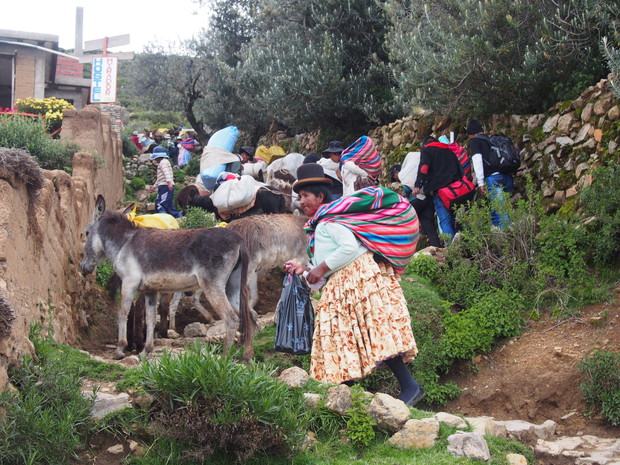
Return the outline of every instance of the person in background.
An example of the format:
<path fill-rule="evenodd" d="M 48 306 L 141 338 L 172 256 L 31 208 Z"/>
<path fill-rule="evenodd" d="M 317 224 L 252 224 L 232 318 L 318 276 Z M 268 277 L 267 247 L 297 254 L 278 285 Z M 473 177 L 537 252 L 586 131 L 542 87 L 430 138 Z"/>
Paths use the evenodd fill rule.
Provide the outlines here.
<path fill-rule="evenodd" d="M 303 274 L 308 283 L 315 284 L 327 279 L 316 308 L 314 333 L 311 355 L 310 376 L 322 382 L 351 384 L 356 380 L 362 379 L 384 364 L 395 374 L 400 386 L 399 398 L 407 405 L 416 405 L 424 396 L 424 391 L 412 376 L 405 363 L 414 359 L 418 351 L 412 330 L 407 303 L 395 273 L 402 271 L 414 253 L 418 235 L 418 224 L 415 212 L 398 194 L 381 187 L 369 187 L 330 203 L 332 179 L 325 177 L 321 165 L 310 163 L 299 166 L 293 190 L 298 193 L 301 207 L 304 213 L 311 217 L 306 226 L 311 235 L 310 243 L 312 267 L 307 267 L 290 260 L 284 264 L 285 272 Z M 379 234 L 381 241 L 375 241 Z"/>
<path fill-rule="evenodd" d="M 134 131 L 131 137 L 131 140 L 135 145 L 139 151 L 142 151 L 143 148 L 140 142 L 139 136 L 137 131 Z"/>
<path fill-rule="evenodd" d="M 343 193 L 343 186 L 340 171 L 340 164 L 341 154 L 344 150 L 344 146 L 342 142 L 336 140 L 334 141 L 330 141 L 327 148 L 322 153 L 322 158 L 317 163 L 322 166 L 325 174 L 331 181 L 331 200 L 335 200 L 341 197 Z"/>
<path fill-rule="evenodd" d="M 302 164 L 314 163 L 318 163 L 318 162 L 321 158 L 318 154 L 317 152 L 310 152 L 305 156 Z"/>
<path fill-rule="evenodd" d="M 438 141 L 433 137 L 429 136 L 423 140 L 418 172 L 414 187 L 412 192 L 415 197 L 423 191 L 427 195 L 432 195 L 433 199 L 433 203 L 442 232 L 450 235 L 450 243 L 456 234 L 456 229 L 454 214 L 445 206 L 437 193 L 438 190 L 449 185 L 463 177 L 463 173 L 462 168 L 454 152 L 445 146 L 445 144 L 440 144 L 447 148 L 442 148 L 432 145 Z"/>
<path fill-rule="evenodd" d="M 154 161 L 157 165 L 157 176 L 155 185 L 150 187 L 149 192 L 154 192 L 157 188 L 156 211 L 159 213 L 167 213 L 179 219 L 183 215 L 175 209 L 173 202 L 174 194 L 174 180 L 172 167 L 165 149 L 157 145 L 153 150 L 150 160 Z"/>
<path fill-rule="evenodd" d="M 379 152 L 375 147 L 372 139 L 366 136 L 362 136 L 343 151 L 340 156 L 340 173 L 343 186 L 343 195 L 348 195 L 359 189 L 376 185 L 378 177 L 381 173 L 382 162 Z"/>
<path fill-rule="evenodd" d="M 175 138 L 174 140 L 169 132 L 164 135 L 164 142 L 165 140 L 164 146 L 169 157 L 172 165 L 178 165 L 178 149 L 177 144 Z"/>
<path fill-rule="evenodd" d="M 251 163 L 255 162 L 254 161 L 254 157 L 255 149 L 254 147 L 246 146 L 242 146 L 239 150 L 239 155 L 242 164 Z"/>
<path fill-rule="evenodd" d="M 152 153 L 154 149 L 157 145 L 154 139 L 152 139 L 149 131 L 147 130 L 146 129 L 144 135 L 142 139 L 140 139 L 140 143 L 142 146 L 142 153 Z"/>
<path fill-rule="evenodd" d="M 474 174 L 474 180 L 481 195 L 487 194 L 492 203 L 496 199 L 502 206 L 513 189 L 514 179 L 512 175 L 499 173 L 492 168 L 489 161 L 491 146 L 488 135 L 483 133 L 483 128 L 477 120 L 473 119 L 468 122 L 466 130 L 470 141 L 469 144 Z M 493 225 L 502 229 L 510 223 L 507 215 L 491 210 L 491 220 Z"/>
<path fill-rule="evenodd" d="M 428 238 L 430 245 L 436 247 L 441 247 L 441 243 L 435 219 L 435 210 L 432 196 L 428 195 L 421 191 L 417 195 L 413 195 L 413 191 L 417 178 L 421 154 L 418 152 L 411 152 L 406 155 L 401 168 L 397 174 L 398 180 L 402 183 L 404 195 L 416 211 L 420 224 L 421 229 Z"/>

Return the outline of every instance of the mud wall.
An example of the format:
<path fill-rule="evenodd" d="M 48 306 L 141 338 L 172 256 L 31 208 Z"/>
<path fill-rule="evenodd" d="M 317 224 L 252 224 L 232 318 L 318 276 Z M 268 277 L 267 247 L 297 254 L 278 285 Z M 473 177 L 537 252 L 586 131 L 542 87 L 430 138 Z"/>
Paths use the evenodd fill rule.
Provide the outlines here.
<path fill-rule="evenodd" d="M 30 196 L 26 185 L 11 172 L 0 172 L 0 292 L 14 315 L 8 336 L 0 339 L 0 391 L 5 389 L 8 382 L 6 368 L 32 349 L 28 337 L 31 322 L 40 322 L 47 326 L 51 320 L 55 340 L 68 343 L 75 342 L 80 332 L 87 324 L 84 299 L 93 285 L 93 278 L 84 278 L 79 271 L 83 241 L 83 231 L 91 219 L 96 196 L 102 193 L 111 207 L 117 206 L 124 195 L 123 162 L 120 137 L 111 128 L 110 118 L 96 107 L 90 106 L 78 112 L 74 110 L 65 112 L 62 134 L 64 139 L 79 144 L 82 150 L 74 155 L 72 175 L 62 171 L 44 171 L 44 184 L 36 199 Z"/>

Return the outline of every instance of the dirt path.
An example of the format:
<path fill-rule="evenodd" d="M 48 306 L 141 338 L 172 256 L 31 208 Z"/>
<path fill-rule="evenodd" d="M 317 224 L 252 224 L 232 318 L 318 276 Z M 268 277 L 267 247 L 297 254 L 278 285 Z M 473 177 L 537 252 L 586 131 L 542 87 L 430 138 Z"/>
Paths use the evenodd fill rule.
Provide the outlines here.
<path fill-rule="evenodd" d="M 620 427 L 612 427 L 599 416 L 591 418 L 586 417 L 587 406 L 579 387 L 583 378 L 578 369 L 578 365 L 585 355 L 596 349 L 618 352 L 620 348 L 620 288 L 617 288 L 612 302 L 595 305 L 583 309 L 579 317 L 559 324 L 557 320 L 545 316 L 541 321 L 532 323 L 524 334 L 517 338 L 498 345 L 490 354 L 477 358 L 472 369 L 472 364 L 461 364 L 447 378 L 457 383 L 464 390 L 459 399 L 449 402 L 446 411 L 472 416 L 493 416 L 500 420 L 519 419 L 539 424 L 548 419 L 558 422 L 558 435 L 570 435 L 589 434 L 601 437 L 620 437 Z M 602 317 L 599 325 L 593 324 L 595 317 Z"/>

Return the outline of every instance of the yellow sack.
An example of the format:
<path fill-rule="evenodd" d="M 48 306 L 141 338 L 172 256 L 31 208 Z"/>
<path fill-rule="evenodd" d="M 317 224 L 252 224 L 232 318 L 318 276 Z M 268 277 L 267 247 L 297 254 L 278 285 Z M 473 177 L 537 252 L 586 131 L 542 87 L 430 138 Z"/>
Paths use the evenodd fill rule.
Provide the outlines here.
<path fill-rule="evenodd" d="M 176 218 L 171 215 L 163 213 L 148 214 L 136 216 L 136 208 L 134 205 L 132 212 L 127 214 L 128 219 L 134 224 L 140 227 L 160 229 L 179 229 L 179 225 Z"/>
<path fill-rule="evenodd" d="M 256 149 L 254 157 L 264 161 L 268 164 L 276 159 L 284 157 L 286 154 L 283 148 L 279 146 L 274 146 L 268 147 L 264 146 L 260 146 Z"/>

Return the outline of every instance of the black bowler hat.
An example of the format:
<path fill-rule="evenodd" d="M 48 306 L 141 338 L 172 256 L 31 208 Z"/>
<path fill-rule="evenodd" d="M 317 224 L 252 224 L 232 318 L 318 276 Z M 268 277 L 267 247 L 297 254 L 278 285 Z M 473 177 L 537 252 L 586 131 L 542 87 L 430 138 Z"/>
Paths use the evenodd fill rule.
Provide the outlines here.
<path fill-rule="evenodd" d="M 292 189 L 297 193 L 305 186 L 316 184 L 325 184 L 331 187 L 332 182 L 329 178 L 325 177 L 324 171 L 322 166 L 314 163 L 300 165 L 297 171 L 297 181 L 293 184 Z"/>
<path fill-rule="evenodd" d="M 324 157 L 328 157 L 330 153 L 339 153 L 344 152 L 345 148 L 342 142 L 338 141 L 330 141 L 328 145 L 328 149 L 327 147 L 322 153 Z"/>

